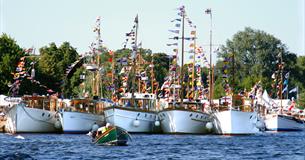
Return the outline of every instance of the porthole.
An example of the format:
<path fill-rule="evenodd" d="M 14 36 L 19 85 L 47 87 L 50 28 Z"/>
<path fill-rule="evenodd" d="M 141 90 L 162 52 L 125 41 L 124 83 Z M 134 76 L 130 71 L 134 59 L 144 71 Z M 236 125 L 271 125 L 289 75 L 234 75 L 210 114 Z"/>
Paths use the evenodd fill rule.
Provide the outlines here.
<path fill-rule="evenodd" d="M 46 115 L 44 114 L 46 113 L 42 113 L 42 116 Z"/>
<path fill-rule="evenodd" d="M 192 117 L 192 114 L 188 115 L 191 117 Z"/>

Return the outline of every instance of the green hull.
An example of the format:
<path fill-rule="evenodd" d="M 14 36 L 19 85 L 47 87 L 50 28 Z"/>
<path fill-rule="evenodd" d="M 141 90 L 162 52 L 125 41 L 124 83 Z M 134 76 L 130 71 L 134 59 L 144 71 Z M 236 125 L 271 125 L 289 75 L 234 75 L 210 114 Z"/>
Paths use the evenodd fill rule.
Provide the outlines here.
<path fill-rule="evenodd" d="M 127 145 L 127 142 L 129 138 L 129 136 L 127 132 L 121 128 L 117 127 L 113 127 L 109 129 L 104 133 L 100 136 L 95 139 L 94 143 L 98 145 Z"/>

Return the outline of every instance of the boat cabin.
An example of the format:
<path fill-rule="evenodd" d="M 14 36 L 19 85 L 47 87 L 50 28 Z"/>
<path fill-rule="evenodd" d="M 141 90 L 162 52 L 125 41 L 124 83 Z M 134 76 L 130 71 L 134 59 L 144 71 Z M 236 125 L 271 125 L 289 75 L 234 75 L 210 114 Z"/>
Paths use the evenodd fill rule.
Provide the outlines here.
<path fill-rule="evenodd" d="M 90 99 L 72 99 L 68 105 L 63 109 L 67 111 L 78 112 L 86 113 L 99 114 L 103 114 L 104 107 L 105 107 L 103 102 L 102 101 L 98 101 Z"/>
<path fill-rule="evenodd" d="M 24 96 L 22 97 L 23 103 L 25 103 L 27 107 L 40 109 L 52 111 L 57 111 L 57 97 L 51 96 Z"/>

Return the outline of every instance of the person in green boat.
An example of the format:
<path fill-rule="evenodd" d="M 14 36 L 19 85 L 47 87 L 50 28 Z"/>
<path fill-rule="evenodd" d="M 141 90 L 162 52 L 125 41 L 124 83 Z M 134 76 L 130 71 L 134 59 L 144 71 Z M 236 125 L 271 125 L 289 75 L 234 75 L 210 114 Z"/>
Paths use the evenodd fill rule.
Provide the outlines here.
<path fill-rule="evenodd" d="M 106 126 L 105 126 L 98 128 L 96 135 L 96 137 L 97 137 L 105 132 L 111 127 L 110 123 L 106 123 Z"/>

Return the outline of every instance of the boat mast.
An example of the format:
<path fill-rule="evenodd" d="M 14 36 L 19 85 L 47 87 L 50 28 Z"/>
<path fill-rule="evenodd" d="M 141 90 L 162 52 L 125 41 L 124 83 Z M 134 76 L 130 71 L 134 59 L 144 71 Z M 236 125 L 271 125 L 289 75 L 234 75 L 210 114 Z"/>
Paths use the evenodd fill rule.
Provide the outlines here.
<path fill-rule="evenodd" d="M 113 100 L 115 96 L 115 87 L 116 89 L 114 82 L 115 77 L 114 79 L 115 69 L 115 52 L 111 51 L 110 52 L 112 55 L 112 72 L 111 79 L 112 77 L 111 82 L 113 88 L 111 89 L 113 89 L 112 98 Z"/>
<path fill-rule="evenodd" d="M 154 74 L 154 61 L 153 56 L 152 54 L 151 68 L 151 82 L 152 94 L 154 94 L 154 80 L 155 82 L 154 77 L 155 79 Z"/>
<path fill-rule="evenodd" d="M 192 79 L 193 83 L 192 81 L 192 87 L 191 88 L 192 94 L 191 94 L 194 100 L 195 92 L 195 84 L 194 86 L 195 80 L 195 64 L 196 50 L 196 31 L 195 29 L 194 40 L 194 46 L 193 50 L 194 48 L 193 63 L 192 75 Z"/>
<path fill-rule="evenodd" d="M 138 26 L 138 15 L 137 15 L 134 21 L 135 23 L 136 28 L 135 33 L 135 43 L 133 47 L 133 51 L 132 55 L 133 61 L 133 65 L 132 72 L 133 70 L 132 86 L 131 91 L 132 89 L 131 104 L 133 106 L 134 106 L 135 100 L 134 93 L 135 87 L 136 71 L 135 72 L 137 53 L 137 42 Z"/>
<path fill-rule="evenodd" d="M 103 96 L 103 91 L 101 88 L 101 94 L 100 91 L 100 84 L 102 88 L 102 83 L 99 83 L 100 77 L 101 79 L 99 70 L 100 68 L 100 59 L 99 52 L 102 48 L 101 47 L 101 41 L 100 24 L 100 17 L 97 17 L 96 24 L 94 31 L 95 32 L 97 32 L 97 38 L 96 36 L 97 42 L 97 46 L 96 50 L 93 50 L 93 58 L 96 58 L 97 62 L 96 61 L 97 68 L 98 69 L 93 72 L 93 85 L 92 83 L 93 96 L 97 96 L 100 97 L 100 95 Z"/>
<path fill-rule="evenodd" d="M 233 50 L 232 55 L 232 73 L 233 71 L 232 76 L 232 106 L 233 108 L 235 104 L 234 103 L 234 94 L 235 80 L 235 54 Z"/>
<path fill-rule="evenodd" d="M 282 60 L 283 62 L 282 57 L 282 52 L 280 52 L 280 58 L 279 56 L 280 60 L 280 66 L 279 64 L 280 68 L 279 67 L 280 71 L 280 90 L 279 94 L 281 94 L 279 96 L 280 100 L 281 114 L 282 112 L 282 97 L 283 83 L 283 64 Z"/>
<path fill-rule="evenodd" d="M 181 94 L 180 96 L 181 100 L 181 104 L 183 104 L 184 94 L 184 89 L 183 76 L 184 60 L 184 24 L 185 16 L 185 12 L 183 9 L 181 13 L 182 13 L 182 39 L 181 37 L 182 43 L 182 57 L 180 72 L 180 78 L 181 90 Z"/>
<path fill-rule="evenodd" d="M 213 72 L 212 67 L 212 11 L 211 9 L 207 9 L 205 12 L 206 14 L 210 14 L 210 63 L 209 78 L 209 102 L 210 106 L 212 106 L 213 92 L 213 88 L 212 84 L 213 86 L 212 77 L 213 79 L 212 74 L 212 70 Z"/>

